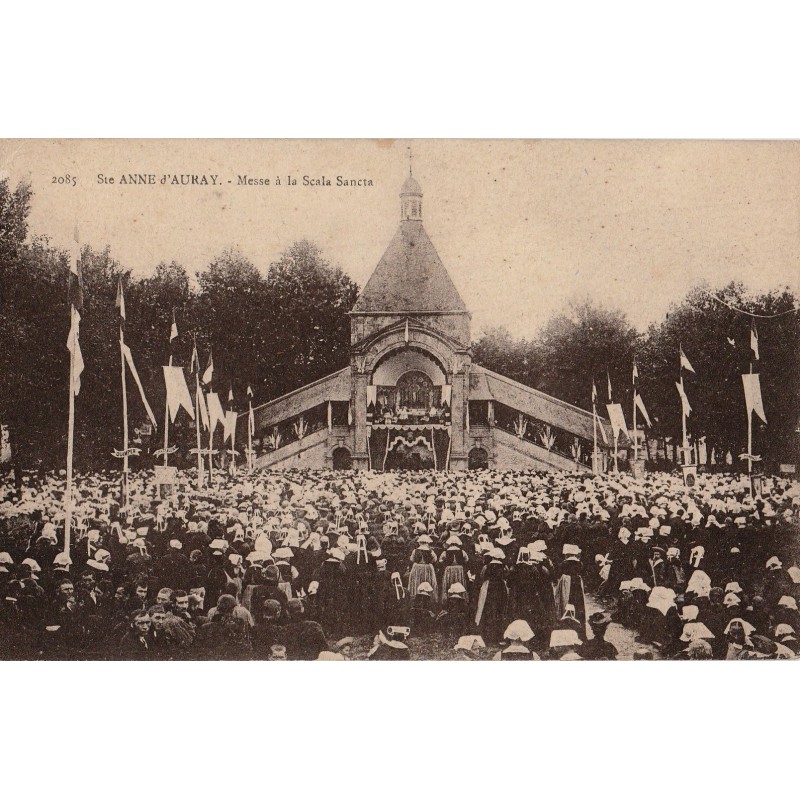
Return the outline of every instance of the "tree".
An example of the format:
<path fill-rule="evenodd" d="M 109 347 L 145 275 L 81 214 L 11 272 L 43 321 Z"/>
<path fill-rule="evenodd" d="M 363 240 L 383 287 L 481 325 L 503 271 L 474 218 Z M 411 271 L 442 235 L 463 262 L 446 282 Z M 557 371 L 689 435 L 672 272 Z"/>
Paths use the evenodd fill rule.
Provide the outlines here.
<path fill-rule="evenodd" d="M 265 331 L 270 336 L 272 361 L 270 370 L 263 379 L 271 396 L 279 395 L 345 367 L 349 358 L 349 313 L 358 295 L 358 287 L 339 267 L 334 267 L 324 258 L 316 245 L 306 240 L 294 243 L 270 266 L 268 280 L 270 301 L 265 321 Z"/>
<path fill-rule="evenodd" d="M 639 339 L 639 335 L 622 312 L 603 308 L 587 301 L 570 304 L 566 312 L 557 315 L 546 324 L 539 336 L 539 349 L 542 361 L 542 372 L 538 388 L 576 406 L 591 410 L 591 381 L 595 380 L 602 403 L 607 400 L 606 369 L 611 379 L 614 401 L 622 401 L 630 396 L 633 358 Z"/>
<path fill-rule="evenodd" d="M 542 368 L 541 355 L 535 342 L 513 338 L 505 327 L 491 327 L 486 330 L 481 337 L 473 346 L 473 361 L 492 370 L 529 386 L 537 386 L 541 379 Z"/>
<path fill-rule="evenodd" d="M 681 435 L 681 407 L 675 383 L 679 378 L 679 347 L 683 350 L 696 372 L 684 371 L 684 385 L 692 407 L 688 422 L 688 432 L 696 438 L 705 436 L 708 445 L 736 456 L 746 449 L 747 422 L 741 374 L 752 369 L 760 375 L 763 400 L 768 423 L 765 427 L 754 415 L 755 451 L 774 463 L 780 459 L 795 460 L 797 438 L 794 432 L 798 424 L 800 320 L 795 312 L 770 319 L 756 319 L 761 359 L 755 363 L 750 348 L 751 317 L 734 309 L 770 316 L 797 308 L 797 299 L 789 290 L 779 290 L 766 295 L 748 296 L 742 284 L 730 283 L 720 291 L 712 292 L 703 284 L 692 289 L 683 300 L 672 308 L 663 322 L 649 329 L 640 359 L 642 390 L 658 433 L 679 440 Z"/>

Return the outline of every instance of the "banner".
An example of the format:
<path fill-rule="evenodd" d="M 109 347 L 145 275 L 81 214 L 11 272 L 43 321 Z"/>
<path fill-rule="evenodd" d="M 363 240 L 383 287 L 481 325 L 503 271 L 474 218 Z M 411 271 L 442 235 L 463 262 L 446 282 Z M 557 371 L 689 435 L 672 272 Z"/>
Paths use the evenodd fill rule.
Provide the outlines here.
<path fill-rule="evenodd" d="M 451 407 L 452 389 L 452 384 L 444 384 L 441 388 L 441 394 L 442 404 L 447 406 L 448 408 Z"/>
<path fill-rule="evenodd" d="M 377 401 L 377 386 L 372 385 L 368 385 L 366 388 L 367 395 L 366 393 L 367 407 L 371 404 L 376 405 Z"/>
<path fill-rule="evenodd" d="M 177 366 L 164 366 L 163 369 L 169 410 L 171 423 L 174 422 L 180 408 L 183 407 L 189 415 L 191 419 L 195 418 L 191 397 L 185 379 L 182 368 Z"/>
<path fill-rule="evenodd" d="M 692 409 L 684 390 L 682 377 L 680 382 L 675 384 L 681 399 L 683 412 L 684 416 L 688 417 L 690 414 Z"/>
<path fill-rule="evenodd" d="M 609 403 L 606 407 L 608 412 L 609 420 L 612 427 L 612 431 L 615 441 L 618 439 L 620 431 L 627 433 L 627 428 L 622 407 L 619 403 Z"/>
<path fill-rule="evenodd" d="M 166 466 L 158 465 L 154 467 L 154 481 L 159 498 L 164 499 L 170 497 L 174 494 L 177 481 L 177 468 L 173 466 Z"/>
<path fill-rule="evenodd" d="M 765 424 L 767 423 L 762 401 L 760 386 L 760 379 L 758 373 L 747 373 L 742 375 L 748 417 L 753 411 L 762 419 Z"/>
<path fill-rule="evenodd" d="M 121 346 L 124 354 L 125 359 L 131 372 L 139 391 L 141 399 L 153 427 L 157 427 L 156 418 L 146 398 L 140 378 L 134 364 L 131 351 L 127 345 L 123 343 Z M 124 307 L 124 299 L 123 301 L 123 309 Z"/>
<path fill-rule="evenodd" d="M 648 426 L 648 427 L 652 427 L 652 424 L 640 394 L 639 396 L 638 392 L 635 396 L 635 405 L 641 413 Z"/>
<path fill-rule="evenodd" d="M 197 405 L 200 415 L 200 419 L 205 430 L 209 429 L 209 419 L 208 410 L 206 404 L 205 396 L 201 387 L 196 386 Z"/>
<path fill-rule="evenodd" d="M 224 434 L 223 441 L 230 440 L 231 444 L 235 445 L 235 434 L 238 415 L 236 411 L 230 410 L 225 413 L 224 422 Z"/>
<path fill-rule="evenodd" d="M 213 392 L 209 392 L 206 397 L 208 409 L 209 423 L 209 427 L 212 432 L 215 431 L 218 424 L 225 425 L 225 413 L 221 405 L 218 394 Z"/>
<path fill-rule="evenodd" d="M 79 340 L 79 331 L 81 318 L 80 314 L 74 305 L 71 310 L 71 325 L 67 342 L 67 349 L 73 354 L 74 360 L 74 365 L 72 377 L 72 390 L 74 395 L 78 396 L 81 386 L 81 374 L 84 369 L 84 362 Z"/>
<path fill-rule="evenodd" d="M 696 373 L 693 367 L 686 356 L 681 347 L 680 350 L 680 367 L 684 368 L 693 373 Z"/>

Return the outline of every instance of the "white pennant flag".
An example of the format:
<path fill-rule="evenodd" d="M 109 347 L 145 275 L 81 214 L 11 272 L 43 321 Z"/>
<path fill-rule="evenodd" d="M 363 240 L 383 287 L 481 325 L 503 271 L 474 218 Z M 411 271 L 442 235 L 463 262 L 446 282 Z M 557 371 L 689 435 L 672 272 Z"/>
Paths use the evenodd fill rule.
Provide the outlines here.
<path fill-rule="evenodd" d="M 230 440 L 232 447 L 235 443 L 235 435 L 237 419 L 238 415 L 236 411 L 230 410 L 226 412 L 224 420 L 224 434 L 223 441 Z"/>
<path fill-rule="evenodd" d="M 753 352 L 755 360 L 759 360 L 759 345 L 758 334 L 754 321 L 751 327 L 751 348 Z"/>
<path fill-rule="evenodd" d="M 642 414 L 644 419 L 649 427 L 652 427 L 652 424 L 640 394 L 636 393 L 635 396 L 635 404 Z"/>
<path fill-rule="evenodd" d="M 146 412 L 152 423 L 154 428 L 158 428 L 155 416 L 146 398 L 141 381 L 133 361 L 131 350 L 124 342 L 121 346 L 124 354 L 125 359 L 132 374 L 139 391 L 141 399 L 145 408 Z"/>
<path fill-rule="evenodd" d="M 71 309 L 71 324 L 67 342 L 67 349 L 73 354 L 74 364 L 72 378 L 72 390 L 75 396 L 79 394 L 81 387 L 81 375 L 84 369 L 84 361 L 82 355 L 79 338 L 79 333 L 81 317 L 77 308 L 73 306 Z"/>
<path fill-rule="evenodd" d="M 760 384 L 760 378 L 758 373 L 747 373 L 742 375 L 746 405 L 748 416 L 754 411 L 763 421 L 766 425 L 767 422 L 763 406 Z"/>
<path fill-rule="evenodd" d="M 201 422 L 206 431 L 209 427 L 209 417 L 204 394 L 202 388 L 196 386 L 197 404 L 199 409 Z"/>
<path fill-rule="evenodd" d="M 612 431 L 615 441 L 616 441 L 621 431 L 627 433 L 627 428 L 621 404 L 617 403 L 610 403 L 606 406 L 608 413 L 610 422 L 612 427 Z"/>
<path fill-rule="evenodd" d="M 208 392 L 207 398 L 209 421 L 209 427 L 212 432 L 215 431 L 218 424 L 225 425 L 225 413 L 220 402 L 218 394 L 213 392 Z"/>
<path fill-rule="evenodd" d="M 597 420 L 602 439 L 604 444 L 608 445 L 608 439 L 604 423 L 599 417 L 595 408 L 594 412 L 593 412 Z"/>
<path fill-rule="evenodd" d="M 692 409 L 687 396 L 686 396 L 683 385 L 683 379 L 675 384 L 679 394 L 682 402 L 683 414 L 688 418 L 690 414 Z"/>
<path fill-rule="evenodd" d="M 191 398 L 182 368 L 178 366 L 163 366 L 164 376 L 167 394 L 167 398 L 170 415 L 170 419 L 173 424 L 180 408 L 183 407 L 193 421 L 195 416 Z"/>
<path fill-rule="evenodd" d="M 680 350 L 680 367 L 684 368 L 693 373 L 695 373 L 695 371 L 681 347 Z"/>

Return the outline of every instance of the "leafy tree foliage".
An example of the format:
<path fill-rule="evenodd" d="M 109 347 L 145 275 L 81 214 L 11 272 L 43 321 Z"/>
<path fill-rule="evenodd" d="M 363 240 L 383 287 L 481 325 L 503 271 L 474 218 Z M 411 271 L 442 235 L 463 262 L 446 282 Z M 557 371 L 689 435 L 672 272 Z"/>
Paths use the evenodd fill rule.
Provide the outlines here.
<path fill-rule="evenodd" d="M 109 251 L 83 247 L 84 304 L 80 341 L 86 366 L 76 404 L 75 461 L 78 469 L 118 466 L 110 453 L 121 446 L 121 403 L 119 318 L 115 303 L 118 280 L 124 281 L 127 318 L 125 339 L 131 349 L 148 399 L 161 425 L 166 401 L 162 369 L 172 355 L 175 363 L 188 368 L 195 337 L 204 369 L 210 347 L 214 353 L 214 386 L 227 406 L 228 387 L 233 386 L 236 408 L 244 410 L 246 385 L 252 385 L 255 403 L 261 403 L 338 369 L 347 364 L 349 313 L 359 289 L 340 269 L 332 267 L 315 245 L 304 241 L 292 245 L 264 273 L 235 249 L 223 252 L 198 274 L 195 286 L 182 265 L 175 262 L 160 262 L 148 278 L 135 277 Z M 0 183 L 0 369 L 5 389 L 0 394 L 0 419 L 11 427 L 13 452 L 27 466 L 63 467 L 66 439 L 69 360 L 66 345 L 69 321 L 67 301 L 68 254 L 54 249 L 45 238 L 29 236 L 27 221 L 31 194 L 26 184 L 12 190 L 6 181 Z M 147 419 L 134 382 L 128 377 L 128 405 L 132 441 L 137 427 Z M 191 444 L 194 426 L 182 413 L 171 435 L 173 442 Z M 174 313 L 179 331 L 179 339 L 171 348 L 169 338 Z M 152 447 L 160 446 L 160 431 L 156 433 Z"/>

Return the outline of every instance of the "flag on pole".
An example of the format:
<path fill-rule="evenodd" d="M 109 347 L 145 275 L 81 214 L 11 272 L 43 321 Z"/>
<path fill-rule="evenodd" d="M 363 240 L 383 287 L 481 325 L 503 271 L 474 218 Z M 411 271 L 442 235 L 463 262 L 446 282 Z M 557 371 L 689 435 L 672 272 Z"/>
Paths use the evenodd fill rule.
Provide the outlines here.
<path fill-rule="evenodd" d="M 197 404 L 199 411 L 201 423 L 206 431 L 209 427 L 209 416 L 204 394 L 201 387 L 197 386 Z"/>
<path fill-rule="evenodd" d="M 115 306 L 119 311 L 122 327 L 126 320 L 126 313 L 122 279 L 120 275 L 118 282 L 116 301 Z"/>
<path fill-rule="evenodd" d="M 84 369 L 84 362 L 80 346 L 79 338 L 80 314 L 74 305 L 71 310 L 71 324 L 67 342 L 67 348 L 72 354 L 74 361 L 74 366 L 72 372 L 72 390 L 75 397 L 79 394 L 81 387 L 81 375 Z"/>
<path fill-rule="evenodd" d="M 637 364 L 634 357 L 633 363 L 632 378 L 632 382 L 634 389 L 638 388 L 638 380 L 639 376 Z"/>
<path fill-rule="evenodd" d="M 228 402 L 232 404 L 234 400 L 233 390 L 232 388 L 232 384 L 229 385 Z"/>
<path fill-rule="evenodd" d="M 598 417 L 598 425 L 601 435 L 604 444 L 608 445 L 608 439 L 604 424 Z"/>
<path fill-rule="evenodd" d="M 232 410 L 228 410 L 225 414 L 223 422 L 223 428 L 224 432 L 223 441 L 230 440 L 232 447 L 235 443 L 235 433 L 237 420 L 238 416 L 236 412 Z"/>
<path fill-rule="evenodd" d="M 210 391 L 206 396 L 208 407 L 209 427 L 212 433 L 216 430 L 217 424 L 225 424 L 225 415 L 218 394 Z"/>
<path fill-rule="evenodd" d="M 178 331 L 174 309 L 173 308 L 172 319 L 172 323 L 170 331 L 170 344 L 179 336 Z"/>
<path fill-rule="evenodd" d="M 610 378 L 610 373 L 608 369 L 607 367 L 607 382 L 608 400 L 610 404 L 612 401 L 612 388 Z"/>
<path fill-rule="evenodd" d="M 255 425 L 254 412 L 251 404 L 250 406 L 248 416 L 248 427 L 249 435 L 252 436 L 255 434 Z"/>
<path fill-rule="evenodd" d="M 748 416 L 754 411 L 762 420 L 766 424 L 767 422 L 763 406 L 760 384 L 760 378 L 758 373 L 746 373 L 742 375 L 746 405 Z"/>
<path fill-rule="evenodd" d="M 596 384 L 593 380 L 592 389 L 592 404 L 595 405 L 598 403 L 598 394 L 596 386 Z"/>
<path fill-rule="evenodd" d="M 213 361 L 213 353 L 211 350 L 209 353 L 209 358 L 206 370 L 204 372 L 201 379 L 203 383 L 207 385 L 211 384 L 213 377 L 214 366 Z"/>
<path fill-rule="evenodd" d="M 80 260 L 79 235 L 77 225 L 74 232 L 74 241 L 76 246 L 70 258 L 70 269 L 68 289 L 68 299 L 70 306 L 70 329 L 67 341 L 67 348 L 72 355 L 73 360 L 72 379 L 72 391 L 75 396 L 79 394 L 81 386 L 81 375 L 85 367 L 80 346 L 79 335 L 81 317 L 80 313 L 83 309 L 83 289 L 82 268 Z"/>
<path fill-rule="evenodd" d="M 192 403 L 191 396 L 188 389 L 182 368 L 177 366 L 164 366 L 163 369 L 167 395 L 167 401 L 170 414 L 170 418 L 173 423 L 180 408 L 183 407 L 189 415 L 191 419 L 195 419 L 194 409 Z"/>
<path fill-rule="evenodd" d="M 246 394 L 248 400 L 252 400 L 253 396 L 253 392 L 251 387 L 248 383 Z"/>
<path fill-rule="evenodd" d="M 610 403 L 606 405 L 612 429 L 612 431 L 615 441 L 618 437 L 620 432 L 627 432 L 627 428 L 621 404 L 617 403 Z"/>
<path fill-rule="evenodd" d="M 758 334 L 754 319 L 751 324 L 751 330 L 750 345 L 754 355 L 754 358 L 757 362 L 759 359 L 759 345 Z"/>
<path fill-rule="evenodd" d="M 681 368 L 684 368 L 693 373 L 695 373 L 695 371 L 682 349 L 682 346 L 680 346 L 680 364 Z"/>
<path fill-rule="evenodd" d="M 688 418 L 690 414 L 692 409 L 687 396 L 686 395 L 683 384 L 683 379 L 681 376 L 681 380 L 675 384 L 682 402 L 683 414 Z"/>
<path fill-rule="evenodd" d="M 152 423 L 154 428 L 158 428 L 155 416 L 146 398 L 141 381 L 133 361 L 131 350 L 126 344 L 122 343 L 122 348 L 125 359 L 137 386 L 146 412 Z"/>
<path fill-rule="evenodd" d="M 635 404 L 642 414 L 644 419 L 648 426 L 648 427 L 652 427 L 652 424 L 640 394 L 637 391 L 635 394 Z"/>
<path fill-rule="evenodd" d="M 70 260 L 70 272 L 68 290 L 68 300 L 72 308 L 76 309 L 81 313 L 83 309 L 83 288 L 82 267 L 80 259 L 79 233 L 76 225 L 74 232 L 74 245 Z"/>

